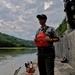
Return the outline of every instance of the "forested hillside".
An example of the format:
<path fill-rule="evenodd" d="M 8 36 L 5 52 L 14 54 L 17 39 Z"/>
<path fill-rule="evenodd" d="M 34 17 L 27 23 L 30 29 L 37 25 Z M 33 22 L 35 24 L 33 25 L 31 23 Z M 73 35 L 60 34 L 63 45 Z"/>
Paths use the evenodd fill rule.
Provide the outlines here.
<path fill-rule="evenodd" d="M 32 41 L 28 40 L 24 40 L 19 38 L 17 38 L 13 36 L 8 35 L 3 33 L 0 33 L 0 47 L 34 47 L 35 45 L 33 41 L 31 40 Z"/>
<path fill-rule="evenodd" d="M 57 34 L 60 36 L 64 35 L 63 34 L 67 29 L 67 23 L 65 18 L 56 30 Z"/>

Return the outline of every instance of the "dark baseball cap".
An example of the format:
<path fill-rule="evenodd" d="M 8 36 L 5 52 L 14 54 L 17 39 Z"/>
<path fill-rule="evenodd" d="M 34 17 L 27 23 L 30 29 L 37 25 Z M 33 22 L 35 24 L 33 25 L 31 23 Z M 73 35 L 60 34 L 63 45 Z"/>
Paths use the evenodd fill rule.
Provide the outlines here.
<path fill-rule="evenodd" d="M 40 20 L 41 19 L 47 19 L 47 16 L 44 14 L 39 15 L 35 16 Z"/>

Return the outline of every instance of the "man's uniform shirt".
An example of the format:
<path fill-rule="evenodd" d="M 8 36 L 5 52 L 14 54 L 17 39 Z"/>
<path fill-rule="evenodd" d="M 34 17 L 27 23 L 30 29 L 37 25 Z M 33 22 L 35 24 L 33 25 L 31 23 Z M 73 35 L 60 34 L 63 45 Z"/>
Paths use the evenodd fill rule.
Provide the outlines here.
<path fill-rule="evenodd" d="M 46 35 L 50 37 L 51 38 L 59 38 L 56 32 L 55 33 L 55 29 L 53 27 L 45 26 L 43 28 L 39 28 L 36 32 L 36 38 L 37 36 L 40 32 L 44 32 L 45 34 Z M 52 42 L 48 42 L 50 45 L 50 47 L 53 47 L 53 40 Z"/>

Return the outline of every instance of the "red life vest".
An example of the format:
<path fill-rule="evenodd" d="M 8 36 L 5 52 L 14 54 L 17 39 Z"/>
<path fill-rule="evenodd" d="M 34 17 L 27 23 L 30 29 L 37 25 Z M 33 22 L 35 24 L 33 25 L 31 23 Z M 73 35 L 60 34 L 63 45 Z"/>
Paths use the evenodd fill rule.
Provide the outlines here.
<path fill-rule="evenodd" d="M 46 34 L 45 36 L 44 32 L 41 32 L 37 35 L 35 43 L 36 45 L 36 47 L 48 47 L 50 44 L 49 45 L 48 41 L 45 40 Z"/>

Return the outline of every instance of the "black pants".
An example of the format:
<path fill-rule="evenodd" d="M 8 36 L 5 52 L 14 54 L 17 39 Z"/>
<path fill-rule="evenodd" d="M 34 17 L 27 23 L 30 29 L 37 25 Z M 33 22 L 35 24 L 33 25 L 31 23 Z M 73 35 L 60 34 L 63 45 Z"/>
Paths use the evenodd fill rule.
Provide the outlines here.
<path fill-rule="evenodd" d="M 55 52 L 54 48 L 46 47 L 48 48 L 38 48 L 38 66 L 40 75 L 54 75 L 54 64 Z"/>

